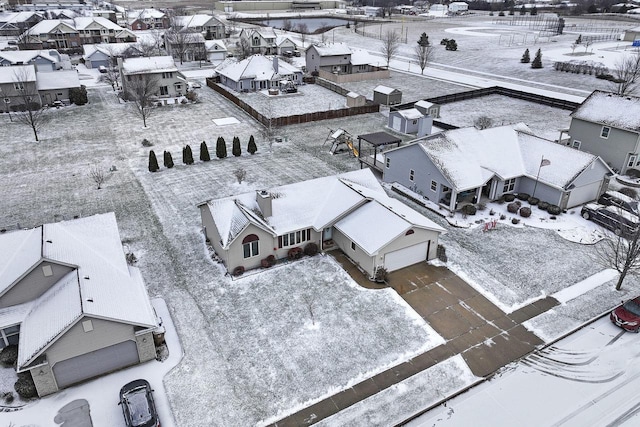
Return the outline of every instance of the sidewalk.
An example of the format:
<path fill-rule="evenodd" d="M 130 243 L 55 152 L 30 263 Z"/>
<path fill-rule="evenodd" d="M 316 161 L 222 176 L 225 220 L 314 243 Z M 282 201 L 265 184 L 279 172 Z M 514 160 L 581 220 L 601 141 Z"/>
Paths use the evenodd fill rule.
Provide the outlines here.
<path fill-rule="evenodd" d="M 520 324 L 546 311 L 559 303 L 550 297 L 537 301 L 509 314 L 503 312 L 478 292 L 446 268 L 436 267 L 421 263 L 389 274 L 387 283 L 397 291 L 418 314 L 445 339 L 445 343 L 394 367 L 376 375 L 354 386 L 276 422 L 272 426 L 290 426 L 311 425 L 447 359 L 459 353 L 476 376 L 483 377 L 490 375 L 507 364 L 535 350 L 543 341 Z M 336 251 L 331 253 L 356 282 L 369 289 L 380 289 L 386 287 L 371 282 L 342 252 Z"/>

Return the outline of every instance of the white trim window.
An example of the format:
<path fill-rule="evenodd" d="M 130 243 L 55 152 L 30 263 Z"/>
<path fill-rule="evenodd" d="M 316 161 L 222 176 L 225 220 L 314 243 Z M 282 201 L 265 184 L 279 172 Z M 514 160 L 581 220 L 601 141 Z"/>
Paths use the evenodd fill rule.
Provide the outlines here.
<path fill-rule="evenodd" d="M 281 248 L 298 245 L 311 240 L 311 229 L 309 229 L 294 231 L 296 232 L 287 233 L 278 237 L 278 247 Z"/>
<path fill-rule="evenodd" d="M 13 344 L 17 345 L 19 340 L 20 326 L 19 324 L 11 326 L 3 328 L 5 329 L 0 329 L 0 349 Z"/>
<path fill-rule="evenodd" d="M 390 166 L 390 158 L 386 157 L 386 168 L 388 169 Z"/>
<path fill-rule="evenodd" d="M 510 178 L 512 179 L 505 180 L 504 183 L 503 189 L 503 193 L 507 193 L 513 191 L 515 187 L 516 179 L 517 178 Z"/>
<path fill-rule="evenodd" d="M 413 182 L 415 178 L 415 173 L 413 169 L 410 169 L 409 180 Z"/>
<path fill-rule="evenodd" d="M 437 182 L 433 180 L 432 180 L 430 184 L 430 189 L 435 192 L 437 189 Z"/>
<path fill-rule="evenodd" d="M 579 150 L 581 146 L 581 141 L 577 140 L 574 140 L 572 143 L 572 148 Z"/>
<path fill-rule="evenodd" d="M 243 244 L 243 255 L 245 259 L 248 258 L 254 257 L 259 255 L 259 239 L 257 235 L 252 234 L 245 237 L 242 242 Z"/>
<path fill-rule="evenodd" d="M 607 126 L 603 126 L 601 130 L 601 132 L 600 137 L 606 139 L 609 137 L 611 128 Z"/>
<path fill-rule="evenodd" d="M 637 155 L 630 155 L 629 158 L 627 165 L 627 167 L 634 167 L 637 159 Z"/>

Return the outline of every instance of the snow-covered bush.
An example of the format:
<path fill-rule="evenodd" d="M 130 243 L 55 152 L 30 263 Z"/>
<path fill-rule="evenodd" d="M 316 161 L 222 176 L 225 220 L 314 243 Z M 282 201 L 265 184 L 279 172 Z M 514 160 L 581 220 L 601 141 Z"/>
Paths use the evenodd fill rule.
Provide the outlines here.
<path fill-rule="evenodd" d="M 519 224 L 520 220 L 517 218 L 512 218 L 511 222 L 513 222 L 511 223 L 515 225 Z"/>
<path fill-rule="evenodd" d="M 542 201 L 537 204 L 538 208 L 542 210 L 547 210 L 550 205 L 548 202 Z"/>
<path fill-rule="evenodd" d="M 469 205 L 465 205 L 462 209 L 462 213 L 466 215 L 475 215 L 477 211 L 476 207 L 474 205 L 468 204 Z"/>
<path fill-rule="evenodd" d="M 534 197 L 529 197 L 528 200 L 527 200 L 530 205 L 537 205 L 539 203 L 539 199 Z"/>
<path fill-rule="evenodd" d="M 18 354 L 18 349 L 17 345 L 10 345 L 0 350 L 0 364 L 4 367 L 10 367 L 14 366 L 17 360 Z"/>
<path fill-rule="evenodd" d="M 22 372 L 18 374 L 18 379 L 14 385 L 15 390 L 21 398 L 26 399 L 37 397 L 37 390 L 35 384 L 33 380 L 30 372 Z"/>
<path fill-rule="evenodd" d="M 518 193 L 516 197 L 520 200 L 527 201 L 530 197 L 530 195 L 526 193 Z"/>
<path fill-rule="evenodd" d="M 515 195 L 510 193 L 508 193 L 503 195 L 505 201 L 508 202 L 513 202 L 515 199 Z"/>
<path fill-rule="evenodd" d="M 508 212 L 513 213 L 517 213 L 520 208 L 520 205 L 517 203 L 516 202 L 512 202 L 507 205 L 507 208 Z"/>
<path fill-rule="evenodd" d="M 318 246 L 316 243 L 310 242 L 304 248 L 304 254 L 308 256 L 313 256 L 318 253 Z"/>
<path fill-rule="evenodd" d="M 530 217 L 532 212 L 530 207 L 521 207 L 519 211 L 520 216 L 524 217 L 525 218 Z"/>
<path fill-rule="evenodd" d="M 552 215 L 558 215 L 561 213 L 561 209 L 559 206 L 555 205 L 549 205 L 547 209 L 548 213 Z"/>
<path fill-rule="evenodd" d="M 238 276 L 242 275 L 245 271 L 245 268 L 242 266 L 237 266 L 233 271 L 232 275 L 234 276 Z"/>

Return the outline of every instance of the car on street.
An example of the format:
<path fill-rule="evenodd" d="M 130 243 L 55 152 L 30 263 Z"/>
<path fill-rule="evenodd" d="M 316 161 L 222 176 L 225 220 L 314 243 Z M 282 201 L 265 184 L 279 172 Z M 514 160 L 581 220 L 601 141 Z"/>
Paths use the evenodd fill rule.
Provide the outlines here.
<path fill-rule="evenodd" d="M 628 331 L 637 333 L 640 332 L 640 297 L 628 301 L 619 306 L 610 313 L 610 320 L 616 325 Z"/>
<path fill-rule="evenodd" d="M 149 382 L 143 379 L 137 379 L 123 386 L 120 391 L 120 400 L 119 405 L 121 406 L 127 427 L 160 427 L 160 423 L 157 414 L 151 388 Z"/>
<path fill-rule="evenodd" d="M 598 224 L 620 236 L 628 237 L 632 235 L 636 232 L 640 223 L 640 218 L 636 215 L 621 208 L 613 205 L 607 206 L 595 203 L 589 203 L 584 206 L 581 211 L 581 216 L 585 219 L 590 220 Z"/>
<path fill-rule="evenodd" d="M 98 71 L 101 73 L 107 73 L 107 69 L 106 67 L 101 65 L 101 66 L 98 67 Z"/>

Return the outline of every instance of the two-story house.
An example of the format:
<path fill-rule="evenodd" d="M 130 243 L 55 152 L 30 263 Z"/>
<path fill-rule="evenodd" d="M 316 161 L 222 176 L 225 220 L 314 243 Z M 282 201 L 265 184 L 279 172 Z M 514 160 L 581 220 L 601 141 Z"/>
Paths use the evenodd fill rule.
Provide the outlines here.
<path fill-rule="evenodd" d="M 24 12 L 12 12 L 0 13 L 0 36 L 18 36 L 36 24 L 44 19 L 41 13 L 30 11 L 26 11 Z"/>
<path fill-rule="evenodd" d="M 135 42 L 136 38 L 135 34 L 131 31 L 116 24 L 108 19 L 100 17 L 81 17 L 73 19 L 74 25 L 79 34 L 81 44 L 112 43 Z"/>
<path fill-rule="evenodd" d="M 174 17 L 172 21 L 172 25 L 176 31 L 183 30 L 200 33 L 204 36 L 206 40 L 221 39 L 226 38 L 226 32 L 225 25 L 219 20 L 213 16 L 202 14 L 195 14 L 197 15 L 179 16 Z"/>
<path fill-rule="evenodd" d="M 99 215 L 44 225 L 31 229 L 12 231 L 0 234 L 0 348 L 16 344 L 18 349 L 17 372 L 28 372 L 33 379 L 39 396 L 51 394 L 77 383 L 117 370 L 154 359 L 156 355 L 153 333 L 157 327 L 158 322 L 139 270 L 127 264 L 114 213 Z"/>
<path fill-rule="evenodd" d="M 184 95 L 187 89 L 185 76 L 178 69 L 172 57 L 170 56 L 159 56 L 157 57 L 123 58 L 118 58 L 118 62 L 121 75 L 121 80 L 125 93 L 128 89 L 128 85 L 145 76 L 155 79 L 157 83 L 157 91 L 156 95 L 160 97 L 176 97 Z"/>
<path fill-rule="evenodd" d="M 0 67 L 0 99 L 2 102 L 1 108 L 5 111 L 17 111 L 23 109 L 26 103 L 31 102 L 40 105 L 41 103 L 37 88 L 36 70 L 34 65 L 20 65 L 16 66 L 10 66 Z"/>
<path fill-rule="evenodd" d="M 143 9 L 144 10 L 129 11 L 127 15 L 127 27 L 132 30 L 166 29 L 169 28 L 169 24 L 170 20 L 168 16 L 165 12 L 153 8 Z"/>
<path fill-rule="evenodd" d="M 252 54 L 259 54 L 270 55 L 277 54 L 277 36 L 274 29 L 271 27 L 259 27 L 257 28 L 247 28 L 242 30 L 240 34 L 240 38 L 246 40 Z"/>
<path fill-rule="evenodd" d="M 564 141 L 561 134 L 560 140 L 573 148 L 600 156 L 613 170 L 624 174 L 629 169 L 640 169 L 640 97 L 628 95 L 621 96 L 613 93 L 596 90 L 579 105 L 571 114 L 571 123 L 568 131 L 569 139 Z"/>
<path fill-rule="evenodd" d="M 77 48 L 78 49 L 84 44 L 132 42 L 137 41 L 134 33 L 127 29 L 123 28 L 109 20 L 101 17 L 80 17 L 73 20 L 43 20 L 21 35 L 24 43 L 31 49 L 56 49 L 60 50 Z"/>

